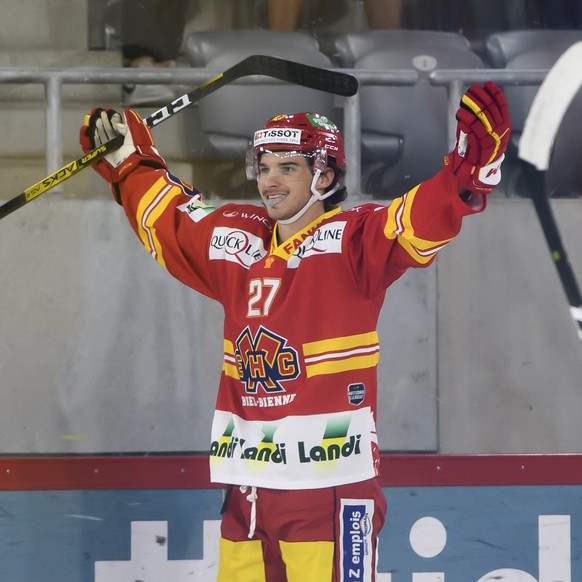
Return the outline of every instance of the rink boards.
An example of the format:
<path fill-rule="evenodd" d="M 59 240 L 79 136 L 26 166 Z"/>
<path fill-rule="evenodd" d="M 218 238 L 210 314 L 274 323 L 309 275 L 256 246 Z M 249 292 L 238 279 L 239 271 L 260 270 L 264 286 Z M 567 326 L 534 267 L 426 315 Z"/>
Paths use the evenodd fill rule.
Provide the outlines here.
<path fill-rule="evenodd" d="M 107 582 L 203 582 L 215 580 L 217 543 L 223 489 L 210 484 L 206 456 L 119 456 L 103 457 L 16 457 L 0 459 L 0 580 L 11 582 L 50 581 Z M 497 580 L 504 582 L 574 582 L 582 579 L 582 455 L 383 455 L 381 479 L 389 506 L 387 522 L 381 535 L 378 582 L 483 582 Z M 355 569 L 348 582 L 361 582 Z"/>

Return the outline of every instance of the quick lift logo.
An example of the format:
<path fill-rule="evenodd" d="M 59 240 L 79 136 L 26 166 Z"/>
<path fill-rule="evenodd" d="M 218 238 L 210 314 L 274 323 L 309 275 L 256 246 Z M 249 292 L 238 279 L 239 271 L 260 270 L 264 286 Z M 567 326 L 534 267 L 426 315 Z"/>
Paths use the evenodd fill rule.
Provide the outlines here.
<path fill-rule="evenodd" d="M 248 269 L 252 265 L 263 257 L 266 253 L 263 241 L 261 238 L 243 230 L 232 229 L 225 227 L 216 227 L 213 231 L 210 243 L 209 254 L 209 260 L 224 260 L 235 263 Z"/>

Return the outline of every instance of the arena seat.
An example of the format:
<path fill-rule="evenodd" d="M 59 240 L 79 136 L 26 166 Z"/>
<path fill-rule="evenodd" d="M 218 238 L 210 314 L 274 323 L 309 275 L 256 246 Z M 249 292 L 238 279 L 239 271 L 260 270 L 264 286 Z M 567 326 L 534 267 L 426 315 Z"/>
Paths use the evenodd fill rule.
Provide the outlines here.
<path fill-rule="evenodd" d="M 492 34 L 486 41 L 489 61 L 497 63 L 502 68 L 518 71 L 550 69 L 565 50 L 574 43 L 582 40 L 582 31 L 562 30 L 528 30 Z M 546 175 L 546 189 L 555 197 L 571 197 L 580 196 L 582 192 L 582 150 L 579 139 L 579 131 L 582 114 L 582 96 L 579 92 L 572 102 L 556 136 L 550 166 Z M 505 166 L 512 173 L 510 190 L 520 196 L 529 196 L 517 157 L 517 148 L 528 112 L 538 88 L 534 86 L 508 84 L 504 89 L 507 98 L 512 124 L 512 138 Z"/>
<path fill-rule="evenodd" d="M 367 54 L 387 48 L 400 48 L 433 47 L 437 48 L 446 47 L 462 50 L 469 50 L 471 42 L 464 36 L 457 33 L 442 31 L 412 30 L 393 29 L 389 30 L 371 30 L 363 32 L 353 32 L 339 36 L 334 43 L 334 51 L 332 57 L 336 59 L 341 67 L 352 68 L 358 60 Z"/>
<path fill-rule="evenodd" d="M 198 108 L 201 129 L 208 140 L 208 146 L 214 155 L 227 158 L 243 160 L 248 144 L 255 130 L 263 126 L 268 119 L 277 114 L 298 111 L 313 111 L 326 115 L 339 124 L 338 116 L 340 111 L 336 108 L 333 95 L 295 85 L 266 83 L 262 84 L 235 84 L 224 87 L 199 103 Z M 186 55 L 190 64 L 195 67 L 202 67 L 223 71 L 251 54 L 262 54 L 284 58 L 311 65 L 327 68 L 333 67 L 330 59 L 321 52 L 315 38 L 307 32 L 275 32 L 267 30 L 229 30 L 225 31 L 203 31 L 190 34 L 185 43 Z"/>
<path fill-rule="evenodd" d="M 494 33 L 488 36 L 485 41 L 486 58 L 493 68 L 505 68 L 512 59 L 524 53 L 547 47 L 554 53 L 559 50 L 560 54 L 569 46 L 582 39 L 582 31 L 576 30 L 514 30 Z"/>
<path fill-rule="evenodd" d="M 582 198 L 582 143 L 580 139 L 580 129 L 582 125 L 582 90 L 579 90 L 566 112 L 555 139 L 554 143 L 547 176 L 547 191 L 549 196 L 559 198 Z"/>
<path fill-rule="evenodd" d="M 429 76 L 434 69 L 470 69 L 484 67 L 483 62 L 469 47 L 469 41 L 460 34 L 428 31 L 380 31 L 398 33 L 374 35 L 367 39 L 356 35 L 348 35 L 337 40 L 336 47 L 342 64 L 348 65 L 354 58 L 353 68 L 365 70 L 416 70 L 420 78 L 415 86 L 384 86 L 362 85 L 360 89 L 362 140 L 362 191 L 381 198 L 401 194 L 440 169 L 442 157 L 450 148 L 448 133 L 448 96 L 446 87 L 432 85 Z"/>

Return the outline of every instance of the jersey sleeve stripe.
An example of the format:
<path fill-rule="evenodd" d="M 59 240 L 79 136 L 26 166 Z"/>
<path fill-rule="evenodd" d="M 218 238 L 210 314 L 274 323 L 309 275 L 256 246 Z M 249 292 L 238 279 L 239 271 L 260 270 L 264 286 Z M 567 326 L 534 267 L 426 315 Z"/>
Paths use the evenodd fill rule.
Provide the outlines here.
<path fill-rule="evenodd" d="M 223 363 L 223 365 L 222 370 L 225 375 L 234 379 L 240 380 L 240 375 L 239 375 L 237 366 L 233 363 L 229 362 L 225 359 Z"/>
<path fill-rule="evenodd" d="M 448 239 L 437 241 L 430 241 L 417 237 L 412 222 L 412 211 L 416 194 L 418 191 L 419 185 L 411 190 L 401 198 L 395 199 L 392 204 L 388 207 L 388 218 L 385 226 L 384 233 L 389 240 L 393 240 L 396 238 L 401 247 L 420 265 L 425 265 L 430 262 L 439 251 L 452 239 Z"/>
<path fill-rule="evenodd" d="M 143 217 L 147 210 L 151 205 L 153 201 L 156 197 L 164 188 L 169 186 L 166 180 L 161 176 L 146 192 L 139 202 L 136 212 L 136 216 L 138 228 L 138 234 L 142 243 L 150 253 L 153 251 L 153 245 L 142 225 Z"/>
<path fill-rule="evenodd" d="M 163 213 L 174 198 L 183 192 L 177 185 L 170 184 L 162 177 L 154 183 L 140 202 L 137 212 L 138 235 L 143 244 L 148 251 L 162 266 L 166 266 L 163 256 L 162 247 L 157 235 L 157 231 L 154 224 Z"/>
<path fill-rule="evenodd" d="M 240 379 L 240 377 L 234 356 L 235 352 L 234 348 L 234 344 L 229 340 L 224 339 L 223 344 L 224 348 L 224 355 L 222 371 L 227 376 L 236 379 Z"/>

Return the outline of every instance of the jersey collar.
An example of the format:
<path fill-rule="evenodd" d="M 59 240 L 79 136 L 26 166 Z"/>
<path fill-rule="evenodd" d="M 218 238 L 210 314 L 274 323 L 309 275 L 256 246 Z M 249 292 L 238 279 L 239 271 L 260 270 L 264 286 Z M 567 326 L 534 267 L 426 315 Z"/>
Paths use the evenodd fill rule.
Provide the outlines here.
<path fill-rule="evenodd" d="M 270 244 L 269 255 L 273 255 L 288 260 L 294 254 L 297 249 L 308 237 L 312 235 L 322 222 L 341 211 L 341 207 L 337 207 L 321 215 L 314 221 L 285 241 L 277 245 L 278 224 L 275 224 Z"/>

